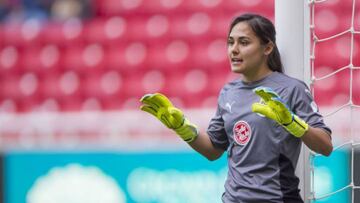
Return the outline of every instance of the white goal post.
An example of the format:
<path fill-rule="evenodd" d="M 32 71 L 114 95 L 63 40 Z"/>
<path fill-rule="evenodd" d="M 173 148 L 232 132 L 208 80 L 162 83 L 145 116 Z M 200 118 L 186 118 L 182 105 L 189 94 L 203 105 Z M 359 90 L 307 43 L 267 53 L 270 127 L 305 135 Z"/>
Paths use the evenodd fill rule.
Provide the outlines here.
<path fill-rule="evenodd" d="M 311 80 L 310 67 L 310 11 L 307 0 L 275 0 L 275 25 L 277 33 L 277 43 L 282 59 L 284 65 L 285 73 L 291 76 L 299 79 L 303 81 L 309 86 Z M 305 202 L 309 202 L 311 182 L 310 181 L 310 174 L 309 149 L 303 144 L 301 152 L 297 166 L 296 173 L 300 180 L 299 188 L 301 189 L 301 195 Z"/>

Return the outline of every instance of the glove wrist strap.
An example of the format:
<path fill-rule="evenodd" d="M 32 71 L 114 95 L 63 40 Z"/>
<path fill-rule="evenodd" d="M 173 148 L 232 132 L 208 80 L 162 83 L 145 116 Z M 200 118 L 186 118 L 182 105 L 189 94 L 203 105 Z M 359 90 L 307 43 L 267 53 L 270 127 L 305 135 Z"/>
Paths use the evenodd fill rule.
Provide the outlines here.
<path fill-rule="evenodd" d="M 199 134 L 198 129 L 195 125 L 191 123 L 185 118 L 183 124 L 178 128 L 174 129 L 175 131 L 184 141 L 189 143 L 195 140 L 198 135 Z"/>
<path fill-rule="evenodd" d="M 305 134 L 309 127 L 307 123 L 296 115 L 293 115 L 293 119 L 291 123 L 286 125 L 284 125 L 285 129 L 290 132 L 290 133 L 296 137 L 300 138 L 301 137 Z"/>

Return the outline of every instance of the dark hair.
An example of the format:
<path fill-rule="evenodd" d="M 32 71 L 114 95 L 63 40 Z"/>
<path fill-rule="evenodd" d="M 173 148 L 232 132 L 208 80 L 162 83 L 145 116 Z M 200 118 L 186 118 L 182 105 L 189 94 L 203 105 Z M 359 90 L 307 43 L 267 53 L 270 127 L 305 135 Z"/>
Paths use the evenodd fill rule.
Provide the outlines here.
<path fill-rule="evenodd" d="M 234 26 L 239 23 L 244 21 L 248 23 L 248 24 L 252 29 L 260 40 L 261 43 L 264 44 L 271 42 L 274 44 L 274 47 L 268 58 L 267 64 L 272 71 L 275 71 L 283 73 L 283 66 L 281 60 L 279 51 L 276 44 L 276 33 L 275 28 L 272 22 L 268 19 L 262 16 L 255 14 L 247 13 L 234 18 L 231 23 L 228 35 L 229 36 Z"/>

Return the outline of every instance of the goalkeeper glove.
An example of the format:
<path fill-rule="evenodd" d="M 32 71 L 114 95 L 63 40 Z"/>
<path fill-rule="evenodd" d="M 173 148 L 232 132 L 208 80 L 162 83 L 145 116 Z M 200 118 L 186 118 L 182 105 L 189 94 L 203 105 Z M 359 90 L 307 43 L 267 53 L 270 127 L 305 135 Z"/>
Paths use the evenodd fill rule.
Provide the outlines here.
<path fill-rule="evenodd" d="M 181 110 L 175 108 L 171 102 L 166 96 L 159 93 L 153 94 L 147 94 L 142 97 L 139 101 L 143 104 L 140 109 L 153 115 L 163 123 L 167 127 L 174 130 L 183 140 L 189 143 L 193 141 L 197 137 L 199 133 L 197 127 L 193 124 L 188 121 L 184 116 Z"/>
<path fill-rule="evenodd" d="M 274 120 L 285 128 L 289 132 L 293 135 L 298 138 L 302 137 L 309 128 L 307 123 L 292 112 L 288 107 L 282 100 L 277 93 L 276 93 L 271 89 L 267 87 L 259 87 L 253 90 L 257 95 L 261 97 L 262 101 L 259 103 L 254 103 L 252 106 L 252 112 L 259 113 L 270 119 Z"/>

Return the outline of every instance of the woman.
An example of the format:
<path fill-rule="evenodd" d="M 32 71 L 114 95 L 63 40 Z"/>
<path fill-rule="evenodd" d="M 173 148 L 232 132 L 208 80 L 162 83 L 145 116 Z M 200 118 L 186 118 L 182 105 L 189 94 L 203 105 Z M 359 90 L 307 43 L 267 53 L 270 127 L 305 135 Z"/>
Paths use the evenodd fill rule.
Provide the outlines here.
<path fill-rule="evenodd" d="M 331 131 L 323 122 L 323 118 L 318 111 L 309 90 L 303 82 L 283 74 L 281 61 L 275 38 L 275 29 L 271 21 L 261 16 L 253 14 L 244 14 L 234 19 L 231 24 L 228 36 L 228 55 L 232 71 L 240 74 L 241 78 L 227 84 L 222 88 L 218 100 L 218 107 L 215 115 L 212 119 L 206 132 L 200 132 L 195 125 L 190 123 L 179 109 L 175 108 L 169 100 L 163 95 L 158 93 L 145 95 L 141 100 L 142 104 L 141 109 L 152 114 L 174 131 L 194 149 L 210 160 L 217 160 L 226 150 L 228 155 L 228 174 L 225 186 L 225 191 L 222 197 L 222 202 L 303 202 L 299 194 L 298 184 L 299 180 L 294 173 L 300 152 L 301 142 L 305 143 L 312 151 L 328 156 L 332 152 Z"/>

